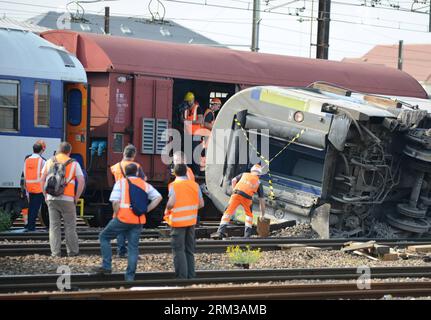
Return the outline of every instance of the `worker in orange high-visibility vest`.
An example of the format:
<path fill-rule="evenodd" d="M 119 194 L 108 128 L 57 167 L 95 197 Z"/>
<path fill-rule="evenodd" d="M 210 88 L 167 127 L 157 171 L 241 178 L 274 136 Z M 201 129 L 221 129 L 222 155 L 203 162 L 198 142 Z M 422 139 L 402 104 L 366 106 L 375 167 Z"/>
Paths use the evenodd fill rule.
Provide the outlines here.
<path fill-rule="evenodd" d="M 40 209 L 44 201 L 42 175 L 42 170 L 45 164 L 45 160 L 42 155 L 46 148 L 46 143 L 42 140 L 38 140 L 33 146 L 33 153 L 25 159 L 23 172 L 24 180 L 24 186 L 28 197 L 29 203 L 27 222 L 25 227 L 25 231 L 36 231 L 36 220 Z"/>
<path fill-rule="evenodd" d="M 184 102 L 186 103 L 186 108 L 184 111 L 184 119 L 185 129 L 188 134 L 194 135 L 196 131 L 200 129 L 203 122 L 203 112 L 199 104 L 195 99 L 195 95 L 191 92 L 187 92 L 184 98 Z"/>
<path fill-rule="evenodd" d="M 51 251 L 51 256 L 56 257 L 61 257 L 61 221 L 63 218 L 67 253 L 70 256 L 77 256 L 79 253 L 79 248 L 78 237 L 76 229 L 76 205 L 85 187 L 85 178 L 81 167 L 79 163 L 70 158 L 72 147 L 70 143 L 66 142 L 62 142 L 59 146 L 56 155 L 47 161 L 43 169 L 42 180 L 49 188 L 48 179 L 61 164 L 66 165 L 64 177 L 66 183 L 62 194 L 54 196 L 48 193 L 44 186 L 44 194 L 48 206 L 49 218 L 49 239 Z M 61 172 L 56 172 L 57 177 Z"/>
<path fill-rule="evenodd" d="M 187 165 L 187 159 L 185 154 L 181 151 L 178 151 L 173 154 L 173 165 L 182 164 L 186 165 L 187 167 L 187 178 L 190 180 L 195 181 L 195 176 L 191 168 L 189 167 Z"/>
<path fill-rule="evenodd" d="M 186 279 L 195 278 L 195 264 L 194 260 L 195 244 L 195 226 L 197 222 L 198 209 L 204 207 L 204 202 L 201 191 L 197 183 L 187 178 L 187 167 L 183 164 L 177 164 L 174 168 L 174 172 L 176 177 L 175 181 L 170 185 L 169 192 L 169 199 L 167 203 L 166 210 L 167 217 L 166 220 L 172 229 L 171 234 L 171 242 L 175 272 L 177 278 Z"/>
<path fill-rule="evenodd" d="M 137 165 L 139 173 L 138 176 L 145 180 L 146 180 L 146 178 L 142 168 L 139 163 L 135 162 L 135 158 L 136 154 L 137 151 L 135 146 L 131 144 L 128 144 L 124 149 L 123 154 L 123 158 L 121 161 L 110 167 L 111 172 L 114 177 L 115 181 L 116 182 L 122 178 L 124 178 L 124 176 L 122 172 L 124 172 L 125 168 L 128 164 L 133 163 Z"/>
<path fill-rule="evenodd" d="M 183 117 L 184 121 L 184 144 L 187 144 L 191 142 L 191 147 L 194 153 L 195 148 L 200 145 L 200 140 L 199 136 L 201 135 L 203 120 L 203 110 L 199 104 L 195 99 L 195 95 L 191 92 L 187 92 L 184 98 L 184 102 L 186 106 Z M 194 173 L 195 174 L 199 174 L 199 165 L 198 160 L 191 159 L 191 167 Z M 188 147 L 184 146 L 184 150 L 187 150 Z"/>
<path fill-rule="evenodd" d="M 138 168 L 138 176 L 146 181 L 146 177 L 141 167 L 138 163 L 134 161 L 137 151 L 135 145 L 129 144 L 124 148 L 123 153 L 123 158 L 121 161 L 110 167 L 112 175 L 114 176 L 115 182 L 119 181 L 120 179 L 124 178 L 123 172 L 125 172 L 125 167 L 131 163 L 135 164 Z M 124 234 L 120 234 L 117 238 L 117 257 L 122 258 L 127 258 L 127 249 L 126 238 Z"/>
<path fill-rule="evenodd" d="M 99 238 L 100 242 L 102 258 L 102 266 L 94 270 L 98 274 L 110 274 L 112 269 L 112 251 L 110 241 L 115 238 L 120 234 L 125 234 L 128 241 L 128 264 L 125 276 L 126 281 L 134 281 L 139 252 L 139 240 L 142 229 L 142 225 L 146 223 L 146 219 L 145 214 L 139 216 L 135 214 L 131 205 L 131 200 L 129 190 L 129 182 L 145 191 L 150 202 L 147 207 L 147 214 L 157 207 L 163 198 L 157 190 L 138 176 L 138 169 L 136 164 L 132 163 L 125 167 L 125 172 L 127 179 L 123 178 L 116 182 L 112 191 L 110 198 L 113 207 L 114 217 L 100 234 Z"/>
<path fill-rule="evenodd" d="M 250 237 L 252 232 L 253 215 L 251 210 L 253 202 L 252 199 L 254 194 L 257 193 L 259 197 L 259 201 L 261 213 L 261 217 L 263 218 L 265 213 L 265 204 L 263 188 L 258 176 L 262 175 L 262 167 L 256 163 L 251 169 L 249 173 L 246 172 L 239 175 L 232 179 L 233 194 L 231 196 L 228 206 L 223 215 L 217 232 L 211 235 L 212 238 L 221 238 L 226 237 L 226 229 L 232 217 L 235 213 L 238 206 L 242 206 L 246 214 L 245 221 L 244 237 Z"/>
<path fill-rule="evenodd" d="M 220 109 L 222 105 L 221 100 L 218 98 L 211 98 L 209 108 L 206 109 L 204 113 L 203 120 L 203 128 L 205 128 L 211 131 L 215 120 L 216 118 L 216 114 Z"/>

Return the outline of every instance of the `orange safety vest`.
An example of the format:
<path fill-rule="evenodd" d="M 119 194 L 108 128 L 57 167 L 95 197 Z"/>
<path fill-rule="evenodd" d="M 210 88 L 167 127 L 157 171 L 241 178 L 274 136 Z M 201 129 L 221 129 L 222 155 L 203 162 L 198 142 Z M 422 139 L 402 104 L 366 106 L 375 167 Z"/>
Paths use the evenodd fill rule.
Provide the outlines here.
<path fill-rule="evenodd" d="M 235 186 L 234 191 L 237 190 L 245 193 L 251 197 L 256 193 L 259 187 L 259 177 L 250 173 L 243 173 L 243 174 L 240 180 Z"/>
<path fill-rule="evenodd" d="M 203 117 L 205 122 L 205 120 L 206 116 L 210 113 L 214 114 L 213 115 L 213 120 L 209 123 L 213 124 L 215 120 L 215 115 L 214 111 L 209 108 L 204 112 L 204 116 Z M 204 127 L 203 125 L 202 127 Z"/>
<path fill-rule="evenodd" d="M 125 171 L 125 167 L 130 164 L 133 163 L 138 166 L 138 170 L 140 169 L 140 165 L 137 163 L 133 161 L 125 160 L 123 160 L 110 167 L 112 173 L 115 179 L 115 183 L 116 182 L 124 177 L 121 171 L 120 164 L 122 167 L 123 171 Z"/>
<path fill-rule="evenodd" d="M 187 167 L 187 178 L 192 181 L 195 182 L 195 176 L 191 168 L 189 167 Z M 168 190 L 170 190 L 171 186 L 173 182 L 172 182 L 168 184 Z"/>
<path fill-rule="evenodd" d="M 27 192 L 32 193 L 42 193 L 43 191 L 41 178 L 42 174 L 42 168 L 43 160 L 40 156 L 36 158 L 27 158 L 25 161 L 24 178 L 25 176 L 25 185 Z"/>
<path fill-rule="evenodd" d="M 172 227 L 187 227 L 195 225 L 197 222 L 197 218 L 199 203 L 199 186 L 196 182 L 189 180 L 176 180 L 169 186 L 174 189 L 175 195 L 175 203 L 173 207 L 165 218 L 168 224 Z"/>
<path fill-rule="evenodd" d="M 197 111 L 199 107 L 199 105 L 195 100 L 195 102 L 191 108 L 184 111 L 185 113 L 185 118 L 184 116 L 185 122 L 185 128 L 186 132 L 192 135 L 194 135 L 195 132 L 201 128 L 201 124 L 192 124 L 191 121 L 195 121 L 198 120 L 198 115 Z"/>
<path fill-rule="evenodd" d="M 75 195 L 75 188 L 76 170 L 77 162 L 75 161 L 66 166 L 65 179 L 67 183 L 65 188 L 64 191 L 64 195 L 70 197 L 74 197 Z M 66 155 L 62 153 L 60 153 L 55 156 L 57 161 L 60 163 L 65 163 L 71 158 Z"/>
<path fill-rule="evenodd" d="M 138 216 L 134 214 L 133 210 L 130 207 L 130 203 L 129 186 L 126 178 L 122 178 L 120 181 L 121 197 L 120 203 L 120 207 L 118 211 L 114 216 L 114 217 L 118 218 L 121 222 L 129 224 L 146 224 L 146 219 L 145 215 Z M 129 178 L 130 182 L 147 192 L 148 186 L 146 182 L 142 178 L 136 177 Z"/>

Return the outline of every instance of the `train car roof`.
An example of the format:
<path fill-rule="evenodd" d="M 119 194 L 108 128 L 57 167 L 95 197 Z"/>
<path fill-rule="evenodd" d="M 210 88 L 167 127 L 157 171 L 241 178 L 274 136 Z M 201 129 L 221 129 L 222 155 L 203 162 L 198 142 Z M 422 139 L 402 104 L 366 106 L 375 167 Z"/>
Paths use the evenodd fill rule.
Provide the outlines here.
<path fill-rule="evenodd" d="M 42 79 L 59 80 L 74 82 L 87 82 L 85 69 L 77 58 L 61 48 L 30 32 L 20 30 L 4 29 L 0 28 L 0 76 L 17 77 L 26 77 Z"/>
<path fill-rule="evenodd" d="M 396 69 L 383 66 L 340 62 L 240 51 L 196 45 L 177 44 L 130 38 L 91 34 L 62 30 L 53 30 L 42 33 L 42 37 L 58 45 L 63 46 L 78 57 L 88 72 L 105 72 L 114 71 L 128 73 L 140 73 L 149 75 L 208 81 L 234 83 L 246 85 L 270 85 L 304 87 L 316 81 L 326 81 L 362 92 L 423 98 L 427 98 L 427 94 L 421 85 L 410 75 Z"/>

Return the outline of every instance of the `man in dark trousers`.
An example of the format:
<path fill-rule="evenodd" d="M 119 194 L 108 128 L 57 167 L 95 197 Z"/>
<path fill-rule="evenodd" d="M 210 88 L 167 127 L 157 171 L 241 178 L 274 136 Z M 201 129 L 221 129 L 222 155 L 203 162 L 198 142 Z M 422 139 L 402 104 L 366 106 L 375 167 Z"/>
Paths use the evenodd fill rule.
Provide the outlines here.
<path fill-rule="evenodd" d="M 195 243 L 195 226 L 197 222 L 198 209 L 204 207 L 204 202 L 201 191 L 197 183 L 187 178 L 187 166 L 184 164 L 177 164 L 174 168 L 174 173 L 176 177 L 175 181 L 170 184 L 169 191 L 169 198 L 166 209 L 166 220 L 172 229 L 171 234 L 171 241 L 173 256 L 175 272 L 176 277 L 182 279 L 191 278 L 195 278 L 195 265 L 194 261 Z"/>
<path fill-rule="evenodd" d="M 42 155 L 46 148 L 45 142 L 42 140 L 38 140 L 33 146 L 33 153 L 25 159 L 23 172 L 25 189 L 28 195 L 29 202 L 28 219 L 26 227 L 26 231 L 36 231 L 36 219 L 39 211 L 44 201 L 42 175 L 42 170 L 46 162 Z"/>

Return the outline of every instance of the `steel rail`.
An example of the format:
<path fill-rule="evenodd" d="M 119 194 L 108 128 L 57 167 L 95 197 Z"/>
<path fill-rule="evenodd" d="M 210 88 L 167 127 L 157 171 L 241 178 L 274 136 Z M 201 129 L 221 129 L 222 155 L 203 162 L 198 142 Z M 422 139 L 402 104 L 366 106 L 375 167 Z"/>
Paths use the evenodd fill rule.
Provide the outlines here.
<path fill-rule="evenodd" d="M 327 249 L 339 250 L 347 242 L 352 239 L 306 239 L 284 238 L 233 238 L 228 240 L 197 240 L 196 252 L 209 252 L 216 253 L 225 252 L 228 246 L 249 246 L 252 248 L 260 248 L 264 251 L 282 250 L 284 246 L 294 245 L 315 247 Z M 50 254 L 49 243 L 9 243 L 7 244 L 0 244 L 0 257 L 9 256 L 18 256 L 36 254 Z M 431 244 L 431 239 L 422 239 L 375 239 L 376 243 L 383 245 L 388 245 L 394 247 L 405 247 L 411 245 L 418 245 Z M 141 241 L 139 247 L 146 253 L 166 253 L 171 251 L 170 240 L 162 241 Z M 100 254 L 100 248 L 99 242 L 82 242 L 80 245 L 80 254 Z M 66 253 L 64 243 L 62 247 L 62 252 Z M 116 245 L 112 248 L 116 251 Z M 366 241 L 372 239 L 362 239 Z"/>
<path fill-rule="evenodd" d="M 174 272 L 149 272 L 137 273 L 134 282 L 124 282 L 124 274 L 118 273 L 109 275 L 81 274 L 71 274 L 71 282 L 72 290 L 78 290 L 108 288 L 127 288 L 139 286 L 146 287 L 162 286 L 166 287 L 175 286 L 184 286 L 198 284 L 268 282 L 299 280 L 357 280 L 363 273 L 357 268 L 298 268 L 294 269 L 229 270 L 207 271 L 198 271 L 195 279 L 175 279 Z M 0 276 L 0 292 L 6 293 L 27 291 L 31 292 L 57 290 L 58 274 L 47 274 L 45 275 L 20 275 Z M 396 278 L 431 278 L 431 267 L 427 266 L 419 267 L 372 267 L 369 274 L 371 279 Z M 428 283 L 431 287 L 431 279 Z"/>
<path fill-rule="evenodd" d="M 209 287 L 197 287 L 154 288 L 139 290 L 141 288 L 135 288 L 135 290 L 102 290 L 77 292 L 33 293 L 0 295 L 0 300 L 15 300 L 20 299 L 24 300 L 57 299 L 95 299 L 99 300 L 126 299 L 142 299 L 157 300 L 162 299 L 166 300 L 171 299 L 220 300 L 257 299 L 261 300 L 266 299 L 292 299 L 296 300 L 305 299 L 372 299 L 370 298 L 379 299 L 389 294 L 396 297 L 425 296 L 431 295 L 431 282 L 370 282 L 370 289 L 359 289 L 356 283 L 330 283 L 308 284 L 256 285 L 227 286 Z"/>

